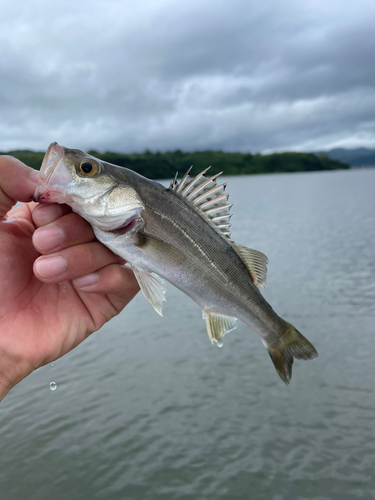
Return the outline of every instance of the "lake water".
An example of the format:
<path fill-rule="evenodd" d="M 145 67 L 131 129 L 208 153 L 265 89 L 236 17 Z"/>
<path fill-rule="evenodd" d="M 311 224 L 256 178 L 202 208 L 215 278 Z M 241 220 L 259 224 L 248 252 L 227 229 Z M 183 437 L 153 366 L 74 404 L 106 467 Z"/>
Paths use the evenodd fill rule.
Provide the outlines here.
<path fill-rule="evenodd" d="M 213 499 L 290 500 L 346 500 L 375 498 L 375 170 L 344 171 L 230 178 L 229 190 L 233 204 L 232 233 L 235 241 L 263 251 L 270 259 L 265 296 L 277 312 L 300 330 L 316 346 L 320 357 L 311 361 L 296 361 L 290 386 L 283 385 L 257 335 L 242 324 L 225 337 L 222 349 L 210 344 L 198 306 L 170 285 L 162 319 L 139 294 L 125 311 L 67 356 L 37 371 L 12 390 L 0 406 L 0 500 L 102 499 L 111 500 L 209 500 Z M 57 390 L 50 391 L 50 382 L 57 383 Z"/>

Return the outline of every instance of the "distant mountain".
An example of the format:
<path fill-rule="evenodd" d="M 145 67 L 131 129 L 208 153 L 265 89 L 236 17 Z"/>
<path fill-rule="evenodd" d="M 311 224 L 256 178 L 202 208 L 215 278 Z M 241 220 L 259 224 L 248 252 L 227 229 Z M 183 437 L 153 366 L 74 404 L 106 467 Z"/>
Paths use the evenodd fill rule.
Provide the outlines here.
<path fill-rule="evenodd" d="M 321 152 L 318 154 L 327 154 L 330 158 L 344 162 L 350 164 L 351 167 L 356 167 L 375 166 L 375 149 L 360 148 L 352 149 L 337 148 L 329 151 Z"/>

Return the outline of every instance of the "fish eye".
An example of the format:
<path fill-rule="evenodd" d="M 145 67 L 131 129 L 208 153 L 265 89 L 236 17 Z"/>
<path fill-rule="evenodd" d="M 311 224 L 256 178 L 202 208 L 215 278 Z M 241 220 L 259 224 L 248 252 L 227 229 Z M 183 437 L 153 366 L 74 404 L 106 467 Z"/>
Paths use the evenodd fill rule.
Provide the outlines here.
<path fill-rule="evenodd" d="M 78 168 L 80 174 L 82 174 L 86 176 L 93 176 L 99 172 L 99 166 L 97 162 L 90 160 L 91 161 L 85 160 L 80 163 L 80 164 Z"/>

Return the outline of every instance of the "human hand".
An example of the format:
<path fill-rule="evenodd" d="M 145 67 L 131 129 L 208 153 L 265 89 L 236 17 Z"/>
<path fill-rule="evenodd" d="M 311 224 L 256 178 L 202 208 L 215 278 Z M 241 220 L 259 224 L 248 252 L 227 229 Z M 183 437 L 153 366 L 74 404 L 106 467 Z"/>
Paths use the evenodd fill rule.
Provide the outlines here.
<path fill-rule="evenodd" d="M 123 265 L 124 261 L 96 240 L 90 225 L 66 205 L 49 204 L 41 205 L 30 201 L 36 186 L 36 172 L 12 157 L 0 156 L 0 247 L 1 251 L 0 268 L 0 401 L 12 387 L 37 368 L 53 361 L 67 353 L 122 310 L 139 290 L 138 284 L 130 268 Z M 21 205 L 12 209 L 16 201 L 25 202 Z"/>

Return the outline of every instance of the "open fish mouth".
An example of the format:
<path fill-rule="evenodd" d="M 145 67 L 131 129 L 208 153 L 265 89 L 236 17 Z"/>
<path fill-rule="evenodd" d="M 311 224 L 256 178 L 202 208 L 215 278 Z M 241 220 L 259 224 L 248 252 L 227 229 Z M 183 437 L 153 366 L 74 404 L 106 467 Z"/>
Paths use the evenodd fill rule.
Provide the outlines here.
<path fill-rule="evenodd" d="M 66 167 L 64 163 L 64 148 L 55 142 L 48 147 L 41 166 L 39 174 L 39 183 L 33 195 L 33 200 L 40 203 L 53 202 L 57 202 L 61 203 L 64 201 L 61 198 L 66 186 L 73 180 L 71 175 Z"/>
<path fill-rule="evenodd" d="M 51 143 L 47 150 L 42 163 L 40 171 L 41 178 L 44 182 L 48 183 L 52 176 L 54 172 L 57 165 L 63 156 L 64 152 L 64 148 L 55 142 Z"/>

